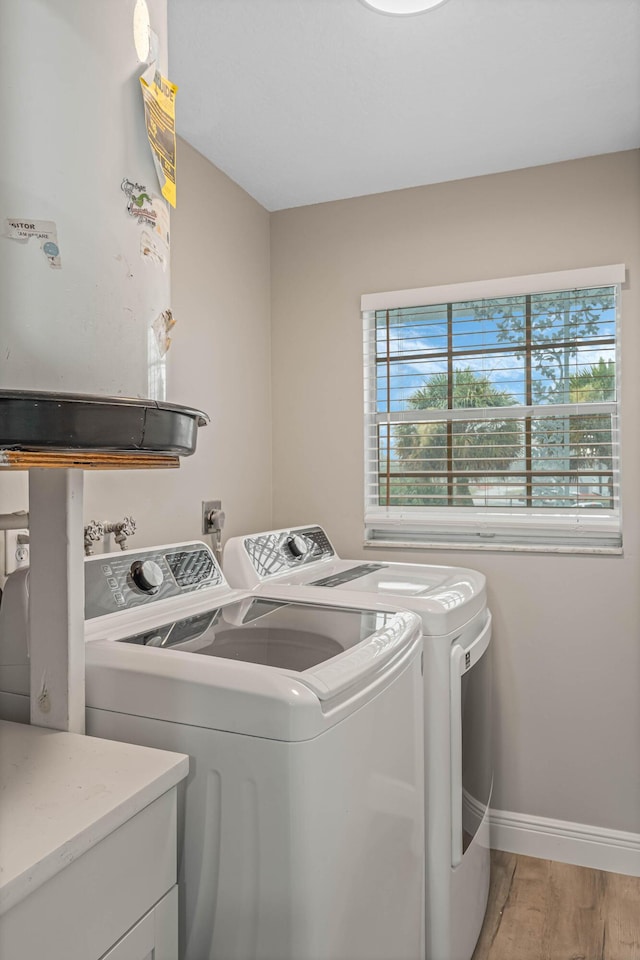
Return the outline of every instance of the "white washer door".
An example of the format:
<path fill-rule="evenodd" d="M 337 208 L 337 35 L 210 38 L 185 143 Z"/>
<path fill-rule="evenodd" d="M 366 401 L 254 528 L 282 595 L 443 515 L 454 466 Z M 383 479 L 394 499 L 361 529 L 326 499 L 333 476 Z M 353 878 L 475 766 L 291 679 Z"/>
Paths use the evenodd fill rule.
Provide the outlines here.
<path fill-rule="evenodd" d="M 453 867 L 461 863 L 463 855 L 481 824 L 489 805 L 492 785 L 491 742 L 491 665 L 488 651 L 491 638 L 491 615 L 489 611 L 485 628 L 467 648 L 456 642 L 451 648 L 450 693 L 451 717 L 451 829 L 451 863 Z"/>

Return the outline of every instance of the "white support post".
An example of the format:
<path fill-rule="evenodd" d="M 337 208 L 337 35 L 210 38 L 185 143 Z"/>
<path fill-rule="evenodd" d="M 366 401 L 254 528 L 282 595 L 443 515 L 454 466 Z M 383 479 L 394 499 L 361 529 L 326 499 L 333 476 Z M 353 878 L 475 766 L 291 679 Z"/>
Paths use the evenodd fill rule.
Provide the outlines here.
<path fill-rule="evenodd" d="M 31 697 L 31 724 L 78 733 L 85 732 L 84 572 L 83 533 L 83 471 L 76 469 L 30 469 L 29 475 L 30 553 L 29 598 L 29 629 Z"/>

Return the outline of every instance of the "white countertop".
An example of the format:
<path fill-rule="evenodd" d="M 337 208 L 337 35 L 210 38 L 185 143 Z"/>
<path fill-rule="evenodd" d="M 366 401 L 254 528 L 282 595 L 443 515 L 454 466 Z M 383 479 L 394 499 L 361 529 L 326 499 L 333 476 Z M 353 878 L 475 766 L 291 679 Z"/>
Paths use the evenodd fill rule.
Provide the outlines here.
<path fill-rule="evenodd" d="M 180 754 L 21 724 L 0 721 L 0 916 L 38 887 L 184 778 L 189 770 L 189 758 Z"/>

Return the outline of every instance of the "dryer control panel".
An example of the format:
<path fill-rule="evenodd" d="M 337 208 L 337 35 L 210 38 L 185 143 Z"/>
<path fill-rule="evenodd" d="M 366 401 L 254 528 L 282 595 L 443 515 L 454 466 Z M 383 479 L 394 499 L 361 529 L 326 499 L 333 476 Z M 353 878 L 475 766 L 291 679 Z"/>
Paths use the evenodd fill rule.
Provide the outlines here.
<path fill-rule="evenodd" d="M 85 558 L 85 621 L 107 614 L 126 610 L 187 593 L 224 584 L 224 577 L 210 549 L 202 541 L 136 551 L 91 556 Z"/>
<path fill-rule="evenodd" d="M 244 538 L 244 546 L 253 567 L 260 578 L 265 579 L 287 571 L 300 568 L 304 564 L 335 556 L 335 552 L 324 530 L 319 525 L 288 530 L 276 531 Z"/>

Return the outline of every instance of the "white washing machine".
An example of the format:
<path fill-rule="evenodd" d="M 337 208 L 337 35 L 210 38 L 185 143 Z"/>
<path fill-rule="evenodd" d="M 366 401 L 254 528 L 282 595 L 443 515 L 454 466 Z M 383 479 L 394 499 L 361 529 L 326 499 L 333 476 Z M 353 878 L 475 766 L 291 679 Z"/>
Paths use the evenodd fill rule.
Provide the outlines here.
<path fill-rule="evenodd" d="M 195 960 L 419 960 L 424 947 L 422 906 L 424 859 L 421 639 L 419 617 L 374 602 L 355 605 L 336 595 L 330 604 L 296 588 L 289 597 L 271 598 L 229 588 L 209 549 L 200 542 L 89 557 L 85 564 L 86 603 L 87 729 L 92 735 L 189 753 L 191 770 L 180 802 L 179 873 L 182 958 Z M 3 717 L 28 721 L 28 662 L 26 654 L 26 571 L 10 576 L 0 614 L 0 703 Z"/>
<path fill-rule="evenodd" d="M 322 527 L 311 525 L 230 539 L 225 546 L 223 566 L 229 584 L 287 597 L 295 587 L 323 601 L 339 596 L 345 601 L 359 606 L 374 597 L 413 610 L 421 616 L 424 640 L 425 794 L 426 847 L 426 960 L 470 960 L 483 923 L 489 891 L 490 863 L 488 812 L 492 785 L 490 738 L 491 712 L 491 668 L 490 663 L 491 615 L 487 608 L 485 576 L 475 570 L 453 567 L 397 563 L 367 563 L 339 558 Z"/>

